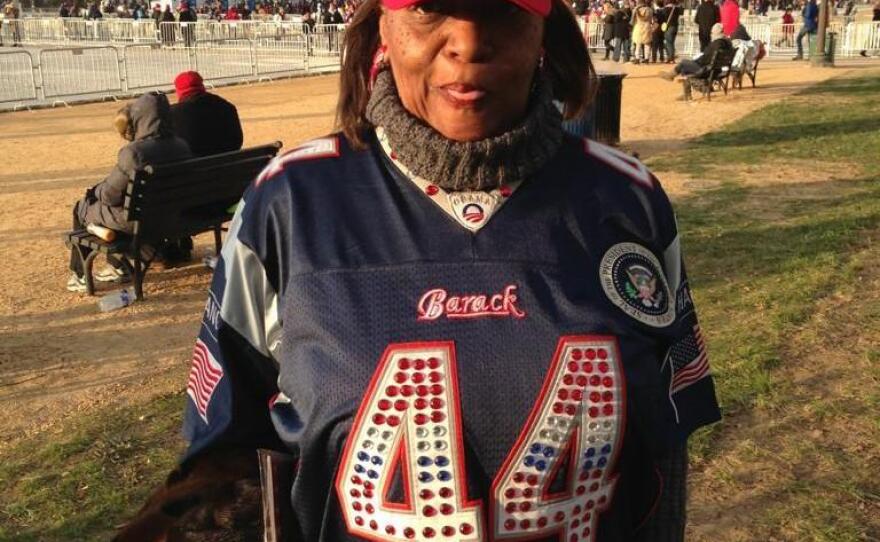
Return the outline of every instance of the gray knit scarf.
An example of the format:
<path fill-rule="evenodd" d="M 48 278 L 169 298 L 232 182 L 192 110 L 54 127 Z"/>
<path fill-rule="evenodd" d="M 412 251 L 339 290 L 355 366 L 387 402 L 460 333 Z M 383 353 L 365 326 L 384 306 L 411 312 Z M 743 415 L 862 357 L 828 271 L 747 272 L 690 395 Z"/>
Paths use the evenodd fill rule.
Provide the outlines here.
<path fill-rule="evenodd" d="M 534 173 L 556 153 L 562 142 L 561 114 L 554 104 L 549 83 L 541 81 L 536 87 L 527 117 L 522 124 L 501 135 L 474 142 L 458 142 L 447 139 L 432 128 L 406 111 L 401 102 L 391 72 L 384 69 L 377 78 L 366 111 L 366 117 L 374 125 L 384 129 L 396 158 L 414 174 L 450 191 L 490 190 L 509 183 L 524 180 Z"/>

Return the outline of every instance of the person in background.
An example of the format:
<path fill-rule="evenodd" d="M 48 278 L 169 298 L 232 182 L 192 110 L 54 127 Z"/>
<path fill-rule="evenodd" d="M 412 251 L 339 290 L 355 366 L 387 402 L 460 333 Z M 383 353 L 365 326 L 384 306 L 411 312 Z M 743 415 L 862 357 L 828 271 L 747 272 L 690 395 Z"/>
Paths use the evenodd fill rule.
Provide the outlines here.
<path fill-rule="evenodd" d="M 179 74 L 174 81 L 177 103 L 171 106 L 171 115 L 176 135 L 186 141 L 195 156 L 205 156 L 238 150 L 242 148 L 243 136 L 241 123 L 235 106 L 220 96 L 206 91 L 202 77 L 197 71 L 187 71 Z"/>
<path fill-rule="evenodd" d="M 193 23 L 197 21 L 197 16 L 190 8 L 187 0 L 180 2 L 178 10 L 178 23 Z M 192 47 L 195 42 L 195 28 L 188 24 L 182 24 L 180 28 L 184 43 L 186 47 Z"/>
<path fill-rule="evenodd" d="M 669 81 L 673 81 L 677 75 L 696 75 L 709 66 L 713 59 L 715 52 L 721 50 L 728 50 L 733 48 L 732 41 L 723 33 L 723 27 L 720 23 L 716 23 L 711 30 L 711 34 L 712 40 L 706 50 L 694 59 L 684 59 L 676 64 L 673 70 L 668 72 L 661 72 L 659 76 Z M 684 97 L 679 99 L 690 100 L 690 85 L 684 84 L 685 93 Z"/>
<path fill-rule="evenodd" d="M 658 56 L 661 63 L 665 63 L 665 54 L 664 33 L 662 29 L 662 25 L 666 20 L 666 9 L 661 7 L 661 0 L 655 0 L 654 19 L 652 27 L 651 58 L 652 63 L 658 62 Z"/>
<path fill-rule="evenodd" d="M 667 26 L 664 32 L 664 37 L 666 49 L 666 59 L 668 63 L 674 63 L 676 56 L 675 41 L 677 37 L 680 18 L 684 11 L 682 7 L 678 5 L 678 0 L 666 0 L 666 10 L 667 10 L 665 22 Z"/>
<path fill-rule="evenodd" d="M 711 41 L 712 26 L 716 23 L 721 22 L 721 12 L 713 0 L 702 0 L 697 8 L 697 13 L 694 17 L 694 22 L 697 23 L 697 32 L 700 39 L 700 52 L 705 51 Z"/>
<path fill-rule="evenodd" d="M 147 93 L 121 109 L 114 120 L 114 125 L 122 137 L 130 142 L 119 151 L 117 161 L 110 173 L 104 180 L 86 191 L 85 197 L 76 203 L 73 210 L 73 230 L 84 230 L 88 224 L 101 225 L 121 233 L 132 233 L 132 223 L 127 221 L 123 205 L 127 186 L 137 171 L 148 165 L 187 159 L 193 156 L 186 142 L 173 134 L 170 104 L 163 93 Z M 89 252 L 81 247 L 71 249 L 70 269 L 72 273 L 67 284 L 67 290 L 75 292 L 86 292 L 83 262 L 79 254 L 80 249 L 84 259 Z M 106 282 L 126 281 L 131 279 L 117 260 L 109 259 L 110 266 L 95 274 L 95 279 Z"/>
<path fill-rule="evenodd" d="M 779 47 L 784 44 L 788 47 L 792 47 L 794 43 L 794 25 L 795 21 L 790 8 L 785 8 L 781 21 L 782 25 L 782 37 L 776 42 L 775 46 Z"/>
<path fill-rule="evenodd" d="M 606 1 L 604 5 L 602 18 L 603 24 L 603 40 L 605 48 L 605 53 L 604 60 L 609 60 L 611 54 L 614 49 L 614 37 L 615 27 L 616 9 L 610 1 Z"/>
<path fill-rule="evenodd" d="M 59 17 L 64 18 L 70 17 L 70 13 L 68 5 L 66 2 L 63 2 L 60 7 L 59 12 Z"/>
<path fill-rule="evenodd" d="M 328 10 L 322 14 L 321 23 L 323 25 L 331 25 L 344 24 L 344 20 L 335 3 L 331 2 L 329 5 Z"/>
<path fill-rule="evenodd" d="M 797 54 L 792 60 L 800 60 L 804 58 L 803 45 L 803 39 L 806 35 L 809 43 L 810 36 L 816 33 L 818 28 L 818 23 L 819 9 L 816 0 L 807 0 L 802 10 L 803 24 L 796 38 Z"/>
<path fill-rule="evenodd" d="M 621 56 L 624 63 L 630 62 L 631 54 L 631 32 L 630 21 L 632 14 L 632 10 L 627 6 L 625 2 L 621 2 L 621 7 L 617 11 L 615 15 L 614 30 L 614 38 L 615 44 L 613 58 L 615 62 L 621 62 Z"/>
<path fill-rule="evenodd" d="M 171 106 L 171 115 L 175 134 L 186 142 L 194 156 L 199 157 L 240 150 L 243 142 L 242 126 L 235 106 L 220 96 L 207 92 L 201 75 L 193 70 L 178 74 L 174 81 L 177 103 Z M 165 268 L 170 268 L 190 261 L 194 242 L 188 237 L 167 240 L 159 249 L 159 259 Z"/>
<path fill-rule="evenodd" d="M 646 50 L 650 48 L 652 38 L 651 31 L 651 26 L 653 22 L 653 11 L 645 2 L 645 0 L 637 0 L 637 5 L 632 16 L 632 40 L 635 45 L 635 53 L 636 57 L 634 63 L 639 64 L 647 61 L 647 57 Z"/>
<path fill-rule="evenodd" d="M 724 0 L 724 1 L 720 9 L 720 21 L 722 25 L 725 36 L 730 36 L 739 24 L 740 22 L 740 8 L 738 2 L 735 0 Z"/>

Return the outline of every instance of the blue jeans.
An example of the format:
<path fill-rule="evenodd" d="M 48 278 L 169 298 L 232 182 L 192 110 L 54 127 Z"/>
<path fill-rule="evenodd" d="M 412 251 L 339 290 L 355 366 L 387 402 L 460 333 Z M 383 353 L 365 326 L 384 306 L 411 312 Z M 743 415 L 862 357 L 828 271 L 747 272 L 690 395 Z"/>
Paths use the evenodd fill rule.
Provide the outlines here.
<path fill-rule="evenodd" d="M 621 53 L 623 54 L 624 61 L 629 61 L 631 54 L 631 40 L 628 38 L 624 40 L 615 37 L 615 43 L 613 59 L 616 62 L 620 61 Z"/>
<path fill-rule="evenodd" d="M 664 36 L 665 40 L 666 52 L 666 56 L 667 60 L 675 60 L 675 41 L 677 36 L 678 30 L 678 26 L 668 26 Z"/>
<path fill-rule="evenodd" d="M 808 30 L 805 26 L 802 26 L 796 38 L 797 50 L 797 57 L 803 57 L 803 45 L 802 41 L 804 36 L 808 36 L 808 45 L 810 39 L 809 35 L 813 33 Z"/>

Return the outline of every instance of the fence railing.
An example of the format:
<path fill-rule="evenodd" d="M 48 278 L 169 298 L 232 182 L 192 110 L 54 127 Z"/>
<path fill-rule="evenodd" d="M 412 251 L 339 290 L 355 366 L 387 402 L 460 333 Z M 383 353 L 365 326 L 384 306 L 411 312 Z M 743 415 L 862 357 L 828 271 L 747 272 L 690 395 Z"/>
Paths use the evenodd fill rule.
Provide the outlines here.
<path fill-rule="evenodd" d="M 183 45 L 191 48 L 200 42 L 215 42 L 219 40 L 248 40 L 263 43 L 269 38 L 298 40 L 303 36 L 316 69 L 325 57 L 331 66 L 336 63 L 344 34 L 344 25 L 317 25 L 312 29 L 298 21 L 201 21 L 189 23 L 162 23 L 157 26 L 153 20 L 138 20 L 112 19 L 96 21 L 67 18 L 29 18 L 14 20 L 4 20 L 0 26 L 0 43 L 7 45 L 13 43 L 41 45 L 91 45 L 145 43 L 157 43 L 167 46 Z M 836 34 L 836 54 L 844 57 L 857 55 L 864 50 L 873 55 L 880 54 L 880 37 L 877 22 L 833 22 L 828 29 Z M 767 46 L 770 56 L 792 55 L 796 50 L 795 40 L 801 25 L 784 25 L 759 17 L 743 17 L 743 23 L 753 38 L 762 40 Z M 699 47 L 694 24 L 687 23 L 681 26 L 677 48 L 683 55 L 694 55 Z M 591 49 L 604 49 L 602 35 L 604 26 L 600 21 L 579 21 Z M 815 35 L 805 38 L 805 51 L 807 39 L 815 39 Z M 257 54 L 266 61 L 266 54 Z M 274 44 L 269 49 L 278 49 Z"/>
<path fill-rule="evenodd" d="M 174 36 L 166 45 L 159 42 L 98 45 L 84 44 L 76 47 L 51 47 L 40 51 L 18 50 L 0 54 L 0 103 L 16 102 L 20 105 L 108 97 L 113 98 L 153 90 L 170 90 L 177 73 L 197 69 L 208 84 L 224 84 L 235 81 L 250 81 L 300 73 L 339 71 L 343 28 L 322 28 L 305 34 L 300 27 L 276 27 L 272 33 L 252 39 L 243 38 L 188 41 L 186 25 L 168 25 L 161 29 Z"/>
<path fill-rule="evenodd" d="M 20 102 L 37 99 L 37 87 L 35 79 L 34 63 L 31 55 L 24 51 L 0 52 L 0 74 L 2 74 L 2 84 L 0 84 L 0 103 L 9 102 Z"/>

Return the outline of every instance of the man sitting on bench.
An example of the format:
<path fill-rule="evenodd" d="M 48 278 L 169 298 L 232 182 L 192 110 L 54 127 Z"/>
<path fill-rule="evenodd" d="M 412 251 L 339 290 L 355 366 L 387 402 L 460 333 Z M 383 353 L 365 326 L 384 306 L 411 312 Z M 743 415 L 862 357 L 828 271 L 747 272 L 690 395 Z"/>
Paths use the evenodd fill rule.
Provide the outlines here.
<path fill-rule="evenodd" d="M 724 34 L 722 25 L 717 23 L 711 27 L 711 41 L 706 50 L 694 59 L 684 59 L 677 64 L 672 71 L 666 72 L 661 72 L 659 75 L 663 78 L 670 81 L 674 80 L 676 76 L 680 75 L 687 76 L 700 74 L 705 69 L 709 67 L 717 51 L 732 49 L 732 42 Z M 687 94 L 690 86 L 685 86 Z"/>
<path fill-rule="evenodd" d="M 76 203 L 73 210 L 73 230 L 83 230 L 89 224 L 104 226 L 118 232 L 132 233 L 132 225 L 125 218 L 124 201 L 127 184 L 134 176 L 136 171 L 148 165 L 182 160 L 193 157 L 186 142 L 174 135 L 172 128 L 170 106 L 166 96 L 158 93 L 149 93 L 142 96 L 119 111 L 113 123 L 121 135 L 130 142 L 119 150 L 117 162 L 106 179 L 86 191 L 85 197 Z M 83 264 L 88 249 L 84 247 L 72 247 L 70 266 L 72 274 L 67 284 L 68 291 L 86 292 Z M 122 282 L 130 279 L 117 260 L 108 257 L 109 266 L 95 275 L 96 280 Z"/>

